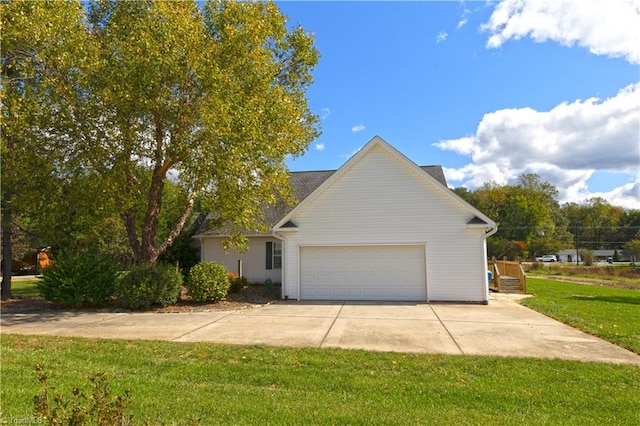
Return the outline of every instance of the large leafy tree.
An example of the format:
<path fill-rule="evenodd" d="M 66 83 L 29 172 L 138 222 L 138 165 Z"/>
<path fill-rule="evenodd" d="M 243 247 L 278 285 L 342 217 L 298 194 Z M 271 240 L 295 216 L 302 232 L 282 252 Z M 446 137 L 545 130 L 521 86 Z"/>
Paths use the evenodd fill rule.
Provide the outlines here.
<path fill-rule="evenodd" d="M 537 174 L 522 174 L 514 185 L 501 186 L 491 181 L 473 192 L 458 187 L 455 192 L 487 214 L 499 223 L 499 231 L 488 240 L 489 255 L 514 258 L 519 257 L 531 257 L 547 253 L 554 253 L 566 248 L 609 249 L 621 248 L 628 242 L 634 240 L 634 236 L 640 227 L 640 210 L 627 210 L 611 205 L 603 198 L 591 198 L 581 204 L 569 203 L 560 206 L 556 200 L 558 193 L 554 186 L 541 180 Z"/>
<path fill-rule="evenodd" d="M 602 198 L 597 197 L 588 199 L 582 207 L 585 246 L 591 249 L 616 248 L 615 242 L 612 247 L 608 242 L 617 232 L 617 227 L 624 211 L 621 208 L 612 206 Z"/>
<path fill-rule="evenodd" d="M 623 242 L 628 242 L 634 239 L 640 239 L 640 210 L 625 210 L 621 218 L 620 223 L 620 233 L 615 240 Z"/>
<path fill-rule="evenodd" d="M 261 229 L 262 202 L 274 203 L 290 198 L 285 158 L 302 154 L 318 133 L 318 120 L 308 107 L 305 93 L 312 81 L 311 73 L 319 58 L 311 36 L 300 27 L 288 28 L 286 20 L 273 3 L 210 1 L 198 5 L 195 1 L 167 2 L 149 0 L 132 2 L 99 1 L 83 6 L 73 3 L 34 3 L 16 1 L 4 6 L 8 24 L 2 39 L 23 39 L 21 31 L 32 32 L 49 24 L 46 12 L 58 8 L 66 11 L 64 27 L 51 26 L 52 37 L 61 43 L 23 43 L 30 60 L 17 65 L 21 74 L 34 76 L 20 84 L 39 102 L 24 113 L 29 142 L 38 141 L 37 158 L 43 160 L 59 179 L 84 178 L 96 185 L 96 189 L 83 196 L 114 204 L 125 229 L 129 244 L 137 262 L 155 261 L 182 231 L 199 198 L 219 216 L 220 223 L 230 225 L 231 242 L 242 243 L 241 229 Z M 180 188 L 182 204 L 170 224 L 162 216 L 168 181 Z"/>
<path fill-rule="evenodd" d="M 569 203 L 563 205 L 562 212 L 569 222 L 569 230 L 573 233 L 577 245 L 591 250 L 602 249 L 618 249 L 638 236 L 636 234 L 640 228 L 640 210 L 625 210 L 620 207 L 611 205 L 605 200 L 601 198 L 589 198 L 583 204 Z"/>
<path fill-rule="evenodd" d="M 1 66 L 2 64 L 0 91 L 2 114 L 0 138 L 2 153 L 2 248 L 3 267 L 2 298 L 11 297 L 11 266 L 13 258 L 13 243 L 16 236 L 14 230 L 32 224 L 36 212 L 42 212 L 51 205 L 49 196 L 57 191 L 55 180 L 62 177 L 55 173 L 55 165 L 44 156 L 48 150 L 47 145 L 35 137 L 37 128 L 44 129 L 38 121 L 45 104 L 54 102 L 54 93 L 48 91 L 46 82 L 50 74 L 49 69 L 72 69 L 70 58 L 75 58 L 84 44 L 84 26 L 81 21 L 82 9 L 81 4 L 66 2 L 1 2 L 0 15 L 2 31 Z M 76 74 L 70 73 L 70 78 Z"/>
<path fill-rule="evenodd" d="M 640 229 L 636 234 L 634 239 L 632 239 L 626 243 L 624 247 L 631 253 L 632 261 L 635 263 L 639 258 L 640 260 Z"/>
<path fill-rule="evenodd" d="M 499 229 L 495 236 L 488 241 L 489 254 L 498 257 L 506 256 L 511 258 L 530 256 L 557 251 L 571 242 L 571 236 L 567 229 L 568 223 L 562 214 L 556 199 L 558 194 L 554 186 L 541 180 L 537 174 L 522 174 L 514 185 L 500 186 L 492 182 L 485 184 L 471 195 L 458 190 L 460 194 L 499 223 Z"/>
<path fill-rule="evenodd" d="M 568 203 L 562 207 L 563 214 L 570 223 L 569 230 L 573 233 L 577 245 L 591 250 L 607 248 L 611 249 L 618 248 L 634 236 L 629 231 L 635 215 L 634 210 L 626 211 L 619 207 L 612 206 L 605 200 L 601 198 L 590 198 L 582 204 Z"/>

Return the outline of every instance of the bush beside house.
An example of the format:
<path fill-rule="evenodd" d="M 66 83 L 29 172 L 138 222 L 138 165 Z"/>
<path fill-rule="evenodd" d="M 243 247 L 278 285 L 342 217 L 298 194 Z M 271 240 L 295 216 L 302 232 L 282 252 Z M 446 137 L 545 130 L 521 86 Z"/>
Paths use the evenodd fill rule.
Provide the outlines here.
<path fill-rule="evenodd" d="M 62 253 L 56 258 L 56 262 L 42 271 L 43 279 L 38 284 L 39 293 L 47 300 L 67 305 L 72 307 L 91 306 L 101 307 L 108 303 L 113 295 L 116 283 L 116 277 L 118 265 L 112 258 L 99 255 L 93 252 L 78 252 L 76 253 Z"/>
<path fill-rule="evenodd" d="M 213 262 L 201 262 L 191 268 L 187 282 L 188 294 L 193 301 L 203 302 L 206 301 L 214 301 L 224 299 L 227 295 L 231 285 L 226 268 L 221 263 Z"/>
<path fill-rule="evenodd" d="M 86 306 L 101 307 L 114 302 L 124 309 L 148 310 L 155 306 L 166 306 L 176 303 L 180 297 L 184 280 L 181 271 L 172 265 L 160 263 L 136 265 L 128 272 L 118 274 L 119 266 L 111 257 L 93 253 L 77 253 L 61 254 L 54 265 L 43 271 L 44 278 L 37 285 L 40 294 L 47 300 L 76 308 Z M 212 262 L 200 262 L 192 268 L 186 281 L 187 289 L 191 300 L 198 302 L 224 300 L 234 283 L 235 292 L 248 283 L 244 277 L 231 277 L 223 264 Z"/>
<path fill-rule="evenodd" d="M 143 264 L 134 266 L 117 284 L 115 290 L 115 294 L 118 304 L 122 307 L 128 309 L 142 309 L 147 310 L 156 305 L 165 306 L 171 305 L 177 301 L 181 293 L 183 281 L 181 272 L 171 265 L 156 263 L 154 264 Z"/>

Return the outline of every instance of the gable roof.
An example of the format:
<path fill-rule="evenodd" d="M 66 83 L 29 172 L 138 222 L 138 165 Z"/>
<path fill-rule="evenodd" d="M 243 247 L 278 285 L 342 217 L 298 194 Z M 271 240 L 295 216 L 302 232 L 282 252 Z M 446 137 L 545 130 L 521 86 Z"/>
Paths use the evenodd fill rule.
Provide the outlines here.
<path fill-rule="evenodd" d="M 290 172 L 290 183 L 298 202 L 303 201 L 338 170 L 325 170 L 323 171 L 304 171 Z M 273 228 L 280 220 L 296 206 L 283 203 L 278 204 L 266 206 L 263 211 L 264 217 L 264 222 L 269 228 Z M 224 229 L 215 228 L 211 221 L 213 216 L 210 212 L 198 227 L 195 236 L 216 236 L 225 234 Z M 419 167 L 432 176 L 445 187 L 447 187 L 446 179 L 442 167 L 435 165 L 421 166 Z M 287 221 L 280 226 L 282 228 L 295 228 L 295 224 L 291 223 Z"/>
<path fill-rule="evenodd" d="M 388 143 L 378 136 L 375 136 L 334 173 L 323 182 L 310 194 L 289 212 L 277 223 L 272 228 L 276 230 L 291 220 L 292 217 L 310 203 L 321 193 L 335 181 L 346 173 L 375 147 L 379 146 L 383 148 L 407 167 L 414 170 L 419 176 L 428 181 L 441 191 L 453 201 L 457 203 L 474 215 L 474 217 L 467 226 L 484 228 L 497 230 L 497 225 L 485 215 L 460 197 L 448 188 L 446 182 L 441 166 L 426 166 L 426 168 L 418 166 Z M 436 173 L 431 167 L 439 169 Z"/>
<path fill-rule="evenodd" d="M 473 207 L 448 188 L 443 169 L 440 165 L 418 166 L 378 136 L 375 136 L 342 166 L 337 170 L 309 171 L 290 172 L 290 183 L 298 202 L 297 206 L 288 205 L 284 202 L 273 205 L 268 205 L 263 209 L 264 223 L 271 229 L 296 229 L 295 223 L 290 221 L 292 214 L 302 206 L 307 204 L 327 186 L 345 172 L 375 146 L 383 146 L 407 165 L 415 170 L 443 191 L 470 210 L 474 217 L 468 224 L 485 227 L 495 227 L 495 223 Z M 216 236 L 225 235 L 225 228 L 216 228 L 212 222 L 213 215 L 209 213 L 196 232 L 195 237 Z"/>

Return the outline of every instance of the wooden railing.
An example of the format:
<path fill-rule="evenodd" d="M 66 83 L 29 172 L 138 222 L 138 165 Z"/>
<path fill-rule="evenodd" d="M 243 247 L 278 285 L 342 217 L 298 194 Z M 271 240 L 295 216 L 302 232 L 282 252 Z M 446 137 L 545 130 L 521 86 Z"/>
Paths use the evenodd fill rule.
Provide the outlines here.
<path fill-rule="evenodd" d="M 499 292 L 500 292 L 503 286 L 503 281 L 517 279 L 520 284 L 520 289 L 522 293 L 526 293 L 526 275 L 522 266 L 519 262 L 503 260 L 498 260 L 494 259 L 488 262 L 488 270 L 492 272 L 492 281 Z"/>

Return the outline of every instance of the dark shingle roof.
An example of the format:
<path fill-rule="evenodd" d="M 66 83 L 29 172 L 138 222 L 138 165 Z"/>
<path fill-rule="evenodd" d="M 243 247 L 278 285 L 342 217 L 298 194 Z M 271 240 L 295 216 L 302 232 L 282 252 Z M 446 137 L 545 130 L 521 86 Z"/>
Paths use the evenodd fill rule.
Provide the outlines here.
<path fill-rule="evenodd" d="M 446 187 L 448 187 L 448 186 L 444 172 L 441 166 L 437 165 L 432 165 L 428 166 L 420 166 L 420 168 L 426 172 L 434 178 L 439 182 Z"/>
<path fill-rule="evenodd" d="M 312 171 L 290 172 L 290 181 L 296 197 L 299 203 L 310 195 L 331 176 L 337 171 L 335 170 L 326 170 L 324 171 Z M 278 204 L 265 206 L 264 212 L 264 224 L 271 228 L 296 206 L 283 203 Z M 195 235 L 204 236 L 208 236 L 224 235 L 224 230 L 212 227 L 212 214 L 210 213 L 197 230 Z M 441 166 L 420 166 L 420 168 L 434 178 L 443 185 L 447 187 L 446 179 L 443 170 Z"/>
<path fill-rule="evenodd" d="M 314 171 L 290 172 L 291 177 L 290 181 L 299 202 L 305 199 L 332 175 L 337 171 L 335 170 L 328 170 L 324 171 Z"/>

